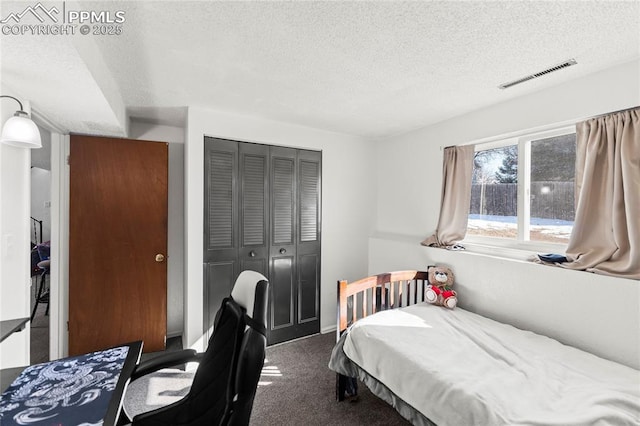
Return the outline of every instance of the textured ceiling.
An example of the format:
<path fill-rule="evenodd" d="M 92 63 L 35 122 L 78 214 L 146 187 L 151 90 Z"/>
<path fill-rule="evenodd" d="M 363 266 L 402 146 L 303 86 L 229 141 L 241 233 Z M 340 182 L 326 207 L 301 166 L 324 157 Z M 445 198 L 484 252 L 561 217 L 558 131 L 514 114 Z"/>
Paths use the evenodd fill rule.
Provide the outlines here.
<path fill-rule="evenodd" d="M 640 2 L 593 1 L 497 2 L 351 2 L 288 2 L 66 1 L 66 10 L 125 11 L 122 35 L 82 35 L 64 36 L 0 35 L 1 80 L 5 88 L 29 99 L 36 114 L 65 131 L 98 134 L 125 135 L 127 117 L 164 124 L 184 125 L 185 106 L 195 106 L 266 118 L 371 138 L 383 137 L 406 132 L 482 107 L 545 88 L 625 62 L 640 58 Z M 573 57 L 579 64 L 504 91 L 497 85 L 549 67 Z M 0 18 L 19 12 L 32 2 L 1 2 Z M 42 2 L 47 8 L 63 2 Z"/>

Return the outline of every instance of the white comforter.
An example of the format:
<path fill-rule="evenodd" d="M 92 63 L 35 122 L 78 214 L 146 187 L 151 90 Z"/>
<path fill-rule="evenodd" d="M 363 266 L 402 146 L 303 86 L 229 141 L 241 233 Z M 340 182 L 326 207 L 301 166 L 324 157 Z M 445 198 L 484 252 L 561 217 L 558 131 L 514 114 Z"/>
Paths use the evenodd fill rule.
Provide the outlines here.
<path fill-rule="evenodd" d="M 488 425 L 640 425 L 640 371 L 595 356 L 565 345 L 546 337 L 505 325 L 461 309 L 449 310 L 435 305 L 419 304 L 407 308 L 385 311 L 358 321 L 351 328 L 344 345 L 344 352 L 350 359 L 401 398 L 438 425 Z"/>

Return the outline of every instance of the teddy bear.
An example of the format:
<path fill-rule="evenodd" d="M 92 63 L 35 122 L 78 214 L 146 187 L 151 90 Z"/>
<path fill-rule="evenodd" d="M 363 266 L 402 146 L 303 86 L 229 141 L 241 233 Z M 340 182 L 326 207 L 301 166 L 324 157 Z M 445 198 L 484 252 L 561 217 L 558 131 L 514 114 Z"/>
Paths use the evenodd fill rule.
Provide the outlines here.
<path fill-rule="evenodd" d="M 457 304 L 457 293 L 451 288 L 454 283 L 454 275 L 451 269 L 447 267 L 438 265 L 439 266 L 429 266 L 427 270 L 428 272 L 428 284 L 425 290 L 426 301 L 430 303 L 440 305 L 453 310 Z"/>

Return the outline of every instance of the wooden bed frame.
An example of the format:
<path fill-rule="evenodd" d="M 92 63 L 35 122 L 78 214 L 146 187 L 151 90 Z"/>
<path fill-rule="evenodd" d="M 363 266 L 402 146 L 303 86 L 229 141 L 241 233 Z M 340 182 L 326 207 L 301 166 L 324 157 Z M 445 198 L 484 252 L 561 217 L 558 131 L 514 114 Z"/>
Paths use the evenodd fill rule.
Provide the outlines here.
<path fill-rule="evenodd" d="M 378 311 L 416 304 L 424 301 L 425 288 L 428 283 L 428 271 L 407 270 L 386 273 L 370 276 L 350 283 L 346 280 L 338 280 L 337 291 L 337 333 L 339 338 L 343 331 L 352 323 Z"/>
<path fill-rule="evenodd" d="M 428 284 L 428 266 L 427 271 L 409 270 L 384 273 L 367 277 L 350 283 L 346 280 L 339 280 L 337 284 L 337 340 L 339 340 L 343 332 L 354 322 L 379 311 L 413 305 L 425 301 L 425 288 Z M 354 380 L 337 373 L 336 384 L 336 400 L 340 401 L 357 397 L 357 384 Z"/>

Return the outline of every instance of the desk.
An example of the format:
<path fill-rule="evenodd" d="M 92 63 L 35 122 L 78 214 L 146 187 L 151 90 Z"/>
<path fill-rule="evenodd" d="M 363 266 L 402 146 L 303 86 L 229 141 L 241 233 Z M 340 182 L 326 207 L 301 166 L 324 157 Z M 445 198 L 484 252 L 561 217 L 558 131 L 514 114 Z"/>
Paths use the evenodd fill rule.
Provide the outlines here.
<path fill-rule="evenodd" d="M 3 426 L 16 425 L 32 425 L 36 426 L 94 424 L 109 426 L 115 425 L 119 416 L 125 389 L 132 373 L 139 361 L 143 343 L 139 341 L 104 350 L 34 365 L 27 367 L 0 396 L 0 422 Z"/>

